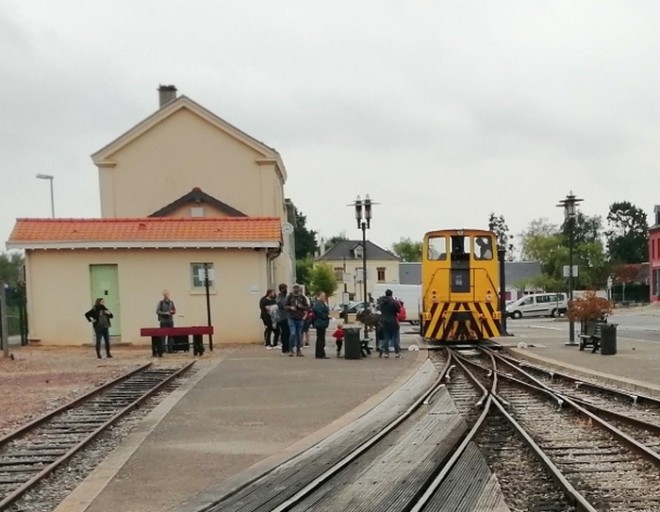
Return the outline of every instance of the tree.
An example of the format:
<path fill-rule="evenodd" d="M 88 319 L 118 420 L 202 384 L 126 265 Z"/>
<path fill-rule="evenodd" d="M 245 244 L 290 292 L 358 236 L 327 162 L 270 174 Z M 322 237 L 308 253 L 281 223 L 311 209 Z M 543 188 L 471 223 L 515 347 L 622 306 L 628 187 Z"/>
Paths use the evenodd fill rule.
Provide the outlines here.
<path fill-rule="evenodd" d="M 334 247 L 339 242 L 348 240 L 348 238 L 346 234 L 347 233 L 343 231 L 337 235 L 330 237 L 327 242 L 327 247 L 330 248 Z"/>
<path fill-rule="evenodd" d="M 601 216 L 588 216 L 578 211 L 575 217 L 575 221 L 573 227 L 573 240 L 576 245 L 583 243 L 602 242 L 603 223 Z M 568 221 L 564 221 L 561 228 L 564 238 L 566 244 L 568 245 L 570 234 Z"/>
<path fill-rule="evenodd" d="M 417 262 L 421 261 L 422 251 L 422 242 L 415 242 L 408 238 L 401 238 L 399 242 L 392 244 L 392 252 L 403 262 Z"/>
<path fill-rule="evenodd" d="M 509 261 L 513 261 L 513 255 L 515 248 L 512 242 L 514 236 L 510 235 L 508 226 L 506 223 L 503 215 L 496 216 L 494 212 L 491 212 L 489 216 L 488 229 L 496 234 L 498 245 L 506 250 Z"/>
<path fill-rule="evenodd" d="M 297 283 L 309 287 L 311 279 L 311 271 L 313 267 L 313 261 L 314 261 L 312 257 L 307 257 L 302 259 L 296 260 L 296 273 Z"/>
<path fill-rule="evenodd" d="M 531 222 L 527 230 L 521 234 L 523 259 L 537 261 L 541 267 L 542 276 L 533 280 L 533 285 L 548 291 L 559 291 L 567 289 L 567 283 L 563 275 L 563 267 L 569 263 L 568 234 L 566 225 L 560 228 L 544 219 L 538 219 Z M 602 241 L 600 239 L 598 231 L 594 231 L 594 227 L 599 226 L 600 219 L 596 217 L 577 216 L 575 230 L 573 263 L 579 267 L 578 275 L 575 281 L 575 287 L 584 289 L 599 288 L 604 286 L 609 272 L 609 266 Z"/>
<path fill-rule="evenodd" d="M 316 253 L 318 246 L 316 239 L 317 232 L 306 228 L 306 216 L 294 207 L 296 220 L 294 229 L 295 249 L 295 254 L 296 260 L 300 260 L 306 257 L 312 256 Z"/>
<path fill-rule="evenodd" d="M 610 205 L 607 221 L 610 228 L 606 233 L 608 250 L 611 261 L 618 264 L 631 263 L 641 263 L 647 261 L 648 255 L 648 226 L 645 211 L 624 200 Z"/>
<path fill-rule="evenodd" d="M 11 286 L 16 286 L 16 284 L 22 281 L 22 270 L 24 263 L 24 256 L 18 252 L 11 252 L 9 253 L 0 253 L 0 280 Z"/>
<path fill-rule="evenodd" d="M 315 296 L 323 291 L 327 297 L 331 297 L 336 291 L 338 286 L 336 274 L 331 266 L 326 263 L 317 263 L 312 267 L 310 274 L 310 284 L 309 288 Z"/>

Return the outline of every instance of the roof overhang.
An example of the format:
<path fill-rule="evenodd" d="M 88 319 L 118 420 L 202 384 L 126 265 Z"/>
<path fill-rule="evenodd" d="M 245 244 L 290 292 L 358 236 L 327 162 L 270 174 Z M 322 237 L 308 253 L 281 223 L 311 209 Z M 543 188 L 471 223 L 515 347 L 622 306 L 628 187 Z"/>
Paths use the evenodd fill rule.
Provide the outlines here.
<path fill-rule="evenodd" d="M 272 241 L 195 241 L 187 240 L 185 241 L 83 241 L 39 242 L 6 242 L 7 250 L 17 249 L 21 250 L 77 250 L 100 249 L 265 249 L 280 249 L 280 243 Z"/>

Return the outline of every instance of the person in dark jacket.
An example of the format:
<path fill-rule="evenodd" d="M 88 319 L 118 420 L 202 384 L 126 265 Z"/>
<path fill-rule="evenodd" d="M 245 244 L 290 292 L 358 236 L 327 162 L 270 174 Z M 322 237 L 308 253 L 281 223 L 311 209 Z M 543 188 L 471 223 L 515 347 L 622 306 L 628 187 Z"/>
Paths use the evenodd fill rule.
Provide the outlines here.
<path fill-rule="evenodd" d="M 400 358 L 399 324 L 397 319 L 400 311 L 400 304 L 393 299 L 393 291 L 388 289 L 380 302 L 379 308 L 381 313 L 381 323 L 383 334 L 383 338 L 379 352 L 379 358 L 384 354 L 386 358 L 389 357 L 389 349 L 390 343 L 392 343 L 396 354 L 396 358 Z"/>
<path fill-rule="evenodd" d="M 103 298 L 97 298 L 92 309 L 84 314 L 85 318 L 90 322 L 91 322 L 95 333 L 97 358 L 101 360 L 101 339 L 104 340 L 106 356 L 108 358 L 112 358 L 110 351 L 109 329 L 111 325 L 110 319 L 113 318 L 113 314 L 105 307 Z"/>
<path fill-rule="evenodd" d="M 164 328 L 170 328 L 174 326 L 174 316 L 176 313 L 176 308 L 168 290 L 163 290 L 162 300 L 159 301 L 157 307 L 156 312 L 159 323 L 159 327 Z M 163 347 L 165 340 L 161 339 L 157 346 L 153 346 L 153 339 L 152 342 L 152 352 L 155 357 L 162 357 Z M 173 338 L 169 335 L 166 339 L 168 353 L 173 352 Z"/>
<path fill-rule="evenodd" d="M 277 346 L 277 344 L 272 344 L 271 341 L 274 330 L 273 321 L 269 308 L 277 305 L 275 291 L 272 289 L 268 289 L 265 295 L 261 298 L 259 303 L 260 313 L 260 317 L 264 325 L 264 345 L 269 350 Z"/>
<path fill-rule="evenodd" d="M 327 358 L 325 351 L 325 339 L 326 331 L 329 326 L 329 314 L 330 312 L 325 293 L 321 292 L 311 308 L 314 314 L 314 319 L 313 321 L 316 332 L 316 336 L 315 357 L 323 359 Z"/>
<path fill-rule="evenodd" d="M 309 308 L 309 303 L 306 297 L 302 293 L 300 285 L 294 285 L 292 293 L 287 296 L 285 306 L 288 313 L 288 325 L 290 333 L 290 351 L 289 356 L 294 356 L 302 357 L 302 338 L 303 322 Z"/>
<path fill-rule="evenodd" d="M 279 293 L 276 297 L 276 302 L 278 307 L 279 319 L 274 338 L 274 345 L 277 345 L 279 339 L 281 336 L 282 349 L 282 353 L 286 355 L 289 351 L 290 337 L 290 332 L 288 322 L 288 311 L 286 307 L 286 302 L 288 294 L 288 286 L 283 283 L 278 286 Z"/>

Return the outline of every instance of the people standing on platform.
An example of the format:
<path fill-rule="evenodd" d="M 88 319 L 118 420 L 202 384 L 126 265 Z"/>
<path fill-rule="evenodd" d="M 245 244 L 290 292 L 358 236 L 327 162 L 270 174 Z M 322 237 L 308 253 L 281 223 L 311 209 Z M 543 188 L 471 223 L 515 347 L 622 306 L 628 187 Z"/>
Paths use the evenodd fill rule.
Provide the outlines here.
<path fill-rule="evenodd" d="M 277 343 L 273 343 L 273 336 L 274 330 L 273 319 L 271 315 L 270 308 L 277 305 L 275 297 L 276 297 L 275 291 L 272 289 L 268 289 L 263 297 L 259 300 L 260 317 L 264 326 L 264 345 L 269 350 L 276 347 Z"/>
<path fill-rule="evenodd" d="M 286 307 L 288 314 L 288 324 L 290 332 L 290 349 L 289 356 L 294 357 L 294 351 L 296 356 L 303 357 L 302 348 L 302 337 L 303 321 L 306 314 L 309 309 L 309 303 L 307 299 L 302 293 L 300 285 L 293 285 L 293 291 L 286 299 Z"/>
<path fill-rule="evenodd" d="M 288 320 L 288 314 L 289 312 L 286 306 L 286 302 L 288 295 L 288 286 L 283 283 L 278 286 L 279 293 L 276 298 L 276 302 L 278 307 L 278 315 L 279 319 L 275 333 L 274 340 L 274 344 L 277 345 L 280 338 L 281 338 L 282 348 L 282 353 L 285 354 L 289 353 L 290 338 L 290 334 Z"/>
<path fill-rule="evenodd" d="M 332 335 L 336 339 L 337 357 L 341 357 L 341 352 L 345 335 L 345 331 L 343 328 L 343 324 L 340 323 Z"/>
<path fill-rule="evenodd" d="M 176 308 L 173 301 L 170 297 L 169 290 L 165 289 L 162 294 L 162 298 L 158 303 L 156 311 L 160 328 L 170 328 L 174 326 L 174 316 L 176 313 Z M 161 339 L 160 343 L 156 347 L 152 347 L 152 352 L 156 352 L 152 355 L 159 357 L 162 357 L 163 349 L 163 344 L 165 340 Z M 172 342 L 173 338 L 167 335 L 166 340 L 168 353 L 172 351 Z"/>
<path fill-rule="evenodd" d="M 400 309 L 399 303 L 392 298 L 393 292 L 389 288 L 380 302 L 379 308 L 381 312 L 381 323 L 384 337 L 379 352 L 379 357 L 385 356 L 387 359 L 389 356 L 389 350 L 390 342 L 392 342 L 396 354 L 396 358 L 400 358 L 399 325 L 397 319 Z"/>
<path fill-rule="evenodd" d="M 321 292 L 312 307 L 314 325 L 316 332 L 315 357 L 323 359 L 327 358 L 325 351 L 325 339 L 326 331 L 329 326 L 330 316 L 330 311 L 325 293 Z"/>
<path fill-rule="evenodd" d="M 105 350 L 107 358 L 112 358 L 110 351 L 109 329 L 111 325 L 110 319 L 113 318 L 113 314 L 106 308 L 103 298 L 96 298 L 93 308 L 84 314 L 84 315 L 87 320 L 92 323 L 95 334 L 95 345 L 97 358 L 101 360 L 101 339 L 104 339 Z"/>

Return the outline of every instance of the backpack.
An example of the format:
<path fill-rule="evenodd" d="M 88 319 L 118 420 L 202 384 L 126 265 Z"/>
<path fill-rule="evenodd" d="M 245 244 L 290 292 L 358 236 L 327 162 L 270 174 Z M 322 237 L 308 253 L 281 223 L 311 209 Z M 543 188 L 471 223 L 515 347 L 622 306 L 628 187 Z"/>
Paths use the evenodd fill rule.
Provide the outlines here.
<path fill-rule="evenodd" d="M 406 320 L 407 316 L 406 310 L 404 306 L 402 305 L 401 304 L 400 309 L 397 315 L 397 321 L 401 322 Z"/>
<path fill-rule="evenodd" d="M 275 305 L 270 305 L 266 307 L 267 310 L 270 316 L 272 324 L 275 325 L 281 320 L 280 312 L 277 304 L 273 304 Z"/>

